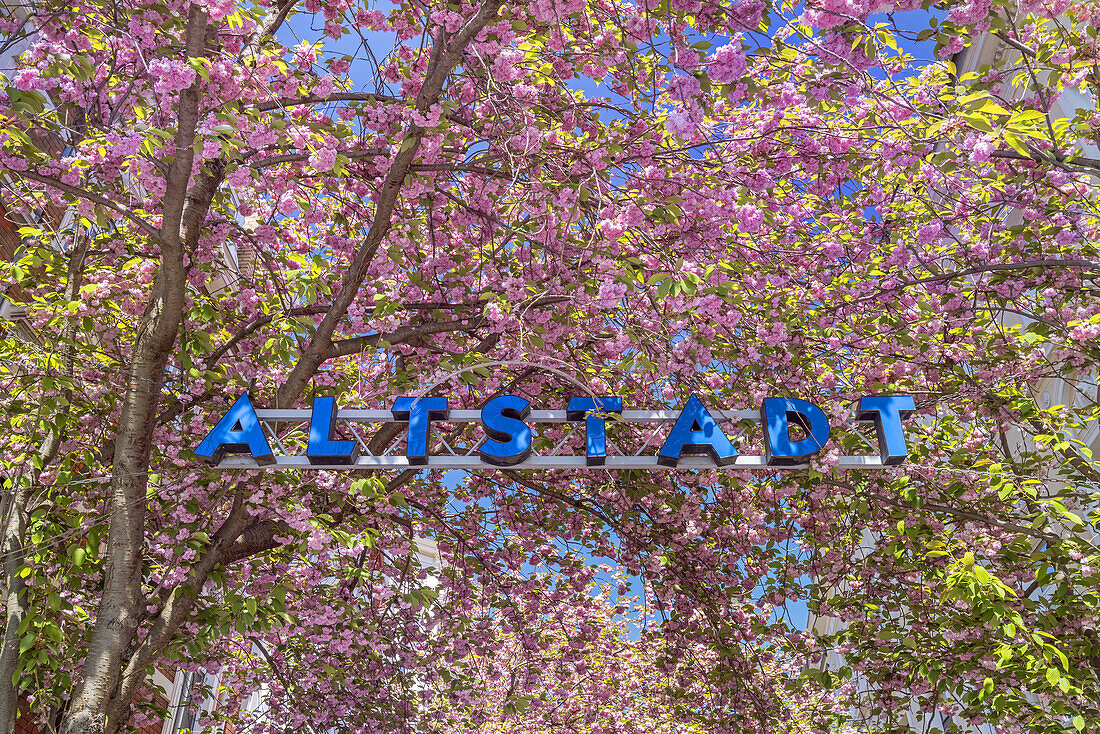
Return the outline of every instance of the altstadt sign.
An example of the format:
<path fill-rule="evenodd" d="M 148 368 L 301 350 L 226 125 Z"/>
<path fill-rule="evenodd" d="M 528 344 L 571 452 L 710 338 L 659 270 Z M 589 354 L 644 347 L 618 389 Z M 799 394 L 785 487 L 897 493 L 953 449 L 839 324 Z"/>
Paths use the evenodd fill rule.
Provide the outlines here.
<path fill-rule="evenodd" d="M 500 395 L 488 400 L 480 410 L 449 410 L 447 397 L 398 397 L 391 410 L 337 409 L 334 397 L 315 397 L 311 409 L 255 409 L 248 394 L 242 394 L 194 451 L 197 458 L 215 467 L 229 469 L 259 468 L 282 469 L 299 468 L 355 470 L 417 468 L 441 469 L 512 468 L 553 469 L 601 468 L 606 469 L 794 469 L 805 467 L 812 456 L 827 445 L 830 435 L 829 420 L 821 408 L 805 400 L 790 398 L 764 398 L 760 410 L 709 411 L 694 394 L 679 411 L 624 410 L 621 397 L 571 397 L 565 410 L 531 410 L 529 401 L 516 395 Z M 840 457 L 841 468 L 882 468 L 903 463 L 908 455 L 902 422 L 915 410 L 912 396 L 862 396 L 853 421 L 874 424 L 879 454 Z M 405 455 L 371 455 L 355 424 L 407 423 Z M 428 454 L 433 422 L 481 424 L 481 439 L 463 453 L 439 437 L 437 452 Z M 740 455 L 721 424 L 752 420 L 762 426 L 764 455 Z M 607 423 L 657 424 L 646 442 L 631 450 L 621 450 L 608 439 Z M 532 424 L 575 424 L 550 452 L 533 453 Z M 289 453 L 270 424 L 308 422 L 308 441 L 302 454 Z M 586 453 L 582 456 L 557 453 L 577 430 L 584 430 Z M 658 431 L 671 424 L 656 454 L 651 453 Z M 356 440 L 338 439 L 337 426 L 343 424 Z M 792 425 L 804 435 L 796 440 L 791 437 Z M 273 453 L 271 440 L 280 451 Z"/>

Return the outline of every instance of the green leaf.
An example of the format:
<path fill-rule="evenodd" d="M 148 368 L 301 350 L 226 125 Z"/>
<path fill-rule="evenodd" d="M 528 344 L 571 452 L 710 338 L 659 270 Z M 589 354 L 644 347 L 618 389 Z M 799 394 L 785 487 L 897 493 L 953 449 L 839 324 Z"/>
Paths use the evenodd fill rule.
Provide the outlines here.
<path fill-rule="evenodd" d="M 966 121 L 971 127 L 984 132 L 993 132 L 994 128 L 990 120 L 985 116 L 979 113 L 970 112 L 960 114 L 960 117 Z"/>
<path fill-rule="evenodd" d="M 1016 126 L 1025 123 L 1038 121 L 1046 118 L 1046 113 L 1036 110 L 1024 110 L 1013 113 L 1008 123 L 1010 127 Z"/>
<path fill-rule="evenodd" d="M 988 90 L 981 90 L 961 97 L 957 100 L 960 105 L 970 107 L 974 107 L 983 100 L 990 99 L 991 95 Z"/>
<path fill-rule="evenodd" d="M 987 114 L 1008 115 L 1012 114 L 1009 110 L 1000 105 L 995 100 L 989 99 L 981 105 L 975 108 L 975 111 Z"/>

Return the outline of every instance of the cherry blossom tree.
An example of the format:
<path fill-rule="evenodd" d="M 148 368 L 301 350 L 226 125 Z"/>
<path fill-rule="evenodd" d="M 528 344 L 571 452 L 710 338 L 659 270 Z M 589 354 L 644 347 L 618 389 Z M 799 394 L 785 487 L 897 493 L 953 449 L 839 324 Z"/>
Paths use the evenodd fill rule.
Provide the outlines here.
<path fill-rule="evenodd" d="M 5 643 L 0 658 L 0 724 L 12 732 L 21 695 L 42 727 L 67 733 L 124 731 L 152 714 L 148 678 L 155 665 L 221 669 L 235 702 L 264 683 L 278 716 L 256 722 L 234 704 L 223 710 L 240 726 L 348 730 L 822 731 L 850 725 L 903 730 L 906 710 L 934 717 L 941 730 L 990 722 L 1007 731 L 1084 731 L 1100 720 L 1096 523 L 1100 475 L 1082 438 L 1095 428 L 1099 317 L 1095 147 L 1100 117 L 1086 102 L 1097 80 L 1096 2 L 805 3 L 584 0 L 355 4 L 349 1 L 31 3 L 2 16 L 8 44 L 30 40 L 0 95 L 1 202 L 25 239 L 8 267 L 9 294 L 26 305 L 26 320 L 3 331 Z M 264 407 L 301 407 L 314 395 L 335 395 L 341 405 L 390 409 L 394 397 L 424 390 L 468 409 L 505 392 L 560 410 L 578 383 L 637 408 L 678 408 L 694 393 L 710 408 L 757 409 L 765 396 L 803 397 L 832 418 L 832 441 L 801 471 L 602 472 L 477 471 L 459 481 L 436 473 L 224 472 L 201 465 L 190 452 L 241 391 Z M 838 469 L 840 454 L 873 453 L 873 440 L 845 421 L 863 394 L 914 395 L 907 464 L 876 473 Z M 995 65 L 960 75 L 956 56 L 983 34 L 1007 47 Z M 831 636 L 814 635 L 783 611 L 798 600 L 837 623 Z M 763 453 L 759 426 L 725 424 L 740 453 Z M 414 548 L 422 537 L 438 542 L 441 569 L 421 568 Z M 1044 406 L 1035 390 L 1045 379 L 1063 385 L 1074 400 Z M 374 454 L 403 444 L 393 425 L 366 437 Z M 536 451 L 582 440 L 554 428 L 537 436 Z M 437 441 L 473 441 L 461 425 L 440 423 Z M 614 441 L 639 446 L 647 436 L 615 425 Z M 290 424 L 275 428 L 288 445 L 304 437 Z"/>

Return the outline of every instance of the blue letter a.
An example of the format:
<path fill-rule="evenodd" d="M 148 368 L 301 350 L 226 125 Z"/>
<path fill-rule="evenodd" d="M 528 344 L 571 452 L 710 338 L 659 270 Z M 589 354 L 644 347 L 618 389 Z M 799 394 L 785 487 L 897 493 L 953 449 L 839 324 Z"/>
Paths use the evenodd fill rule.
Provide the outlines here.
<path fill-rule="evenodd" d="M 680 413 L 657 458 L 658 464 L 675 468 L 678 464 L 682 453 L 697 454 L 705 453 L 719 466 L 726 466 L 736 461 L 737 453 L 729 439 L 698 398 L 694 393 Z"/>
<path fill-rule="evenodd" d="M 275 463 L 270 447 L 251 403 L 248 393 L 243 393 L 219 422 L 193 452 L 199 460 L 210 465 L 218 465 L 226 453 L 250 453 L 258 464 L 265 465 Z"/>

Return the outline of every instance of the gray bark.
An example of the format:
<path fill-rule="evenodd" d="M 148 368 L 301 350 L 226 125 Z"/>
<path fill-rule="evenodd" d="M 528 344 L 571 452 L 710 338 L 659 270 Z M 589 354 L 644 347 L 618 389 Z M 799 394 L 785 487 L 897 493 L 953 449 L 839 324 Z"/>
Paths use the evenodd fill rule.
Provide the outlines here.
<path fill-rule="evenodd" d="M 87 653 L 62 730 L 63 734 L 102 734 L 107 728 L 107 707 L 119 682 L 124 652 L 133 639 L 144 611 L 142 572 L 145 526 L 145 501 L 151 443 L 166 366 L 182 321 L 187 280 L 184 262 L 183 223 L 194 154 L 193 147 L 200 106 L 200 82 L 197 78 L 194 86 L 181 92 L 174 158 L 167 175 L 160 236 L 161 265 L 153 284 L 151 299 L 139 324 L 116 436 L 110 491 L 105 583 Z M 184 56 L 195 58 L 205 55 L 207 20 L 206 10 L 192 5 L 189 15 Z"/>
<path fill-rule="evenodd" d="M 0 555 L 3 559 L 5 616 L 4 640 L 0 653 L 0 734 L 14 734 L 18 709 L 19 686 L 13 679 L 19 661 L 20 627 L 29 612 L 26 581 L 20 573 L 26 564 L 26 532 L 33 501 L 33 491 L 42 473 L 55 459 L 64 436 L 59 417 L 55 417 L 37 451 L 37 460 L 29 474 L 8 478 L 10 495 L 5 505 L 3 535 L 0 545 Z M 77 299 L 82 282 L 89 242 L 85 232 L 77 231 L 69 257 L 64 295 L 66 301 Z M 71 317 L 62 330 L 62 368 L 72 378 L 75 358 L 76 319 Z M 62 395 L 72 398 L 67 389 Z"/>
<path fill-rule="evenodd" d="M 3 568 L 5 580 L 5 630 L 2 650 L 0 654 L 0 709 L 0 734 L 13 734 L 18 713 L 18 687 L 11 681 L 19 659 L 18 651 L 20 640 L 18 629 L 28 613 L 25 581 L 19 574 L 25 563 L 24 545 L 31 485 L 24 481 L 19 481 L 11 489 L 7 507 L 7 520 L 4 530 L 2 549 L 4 561 Z"/>

